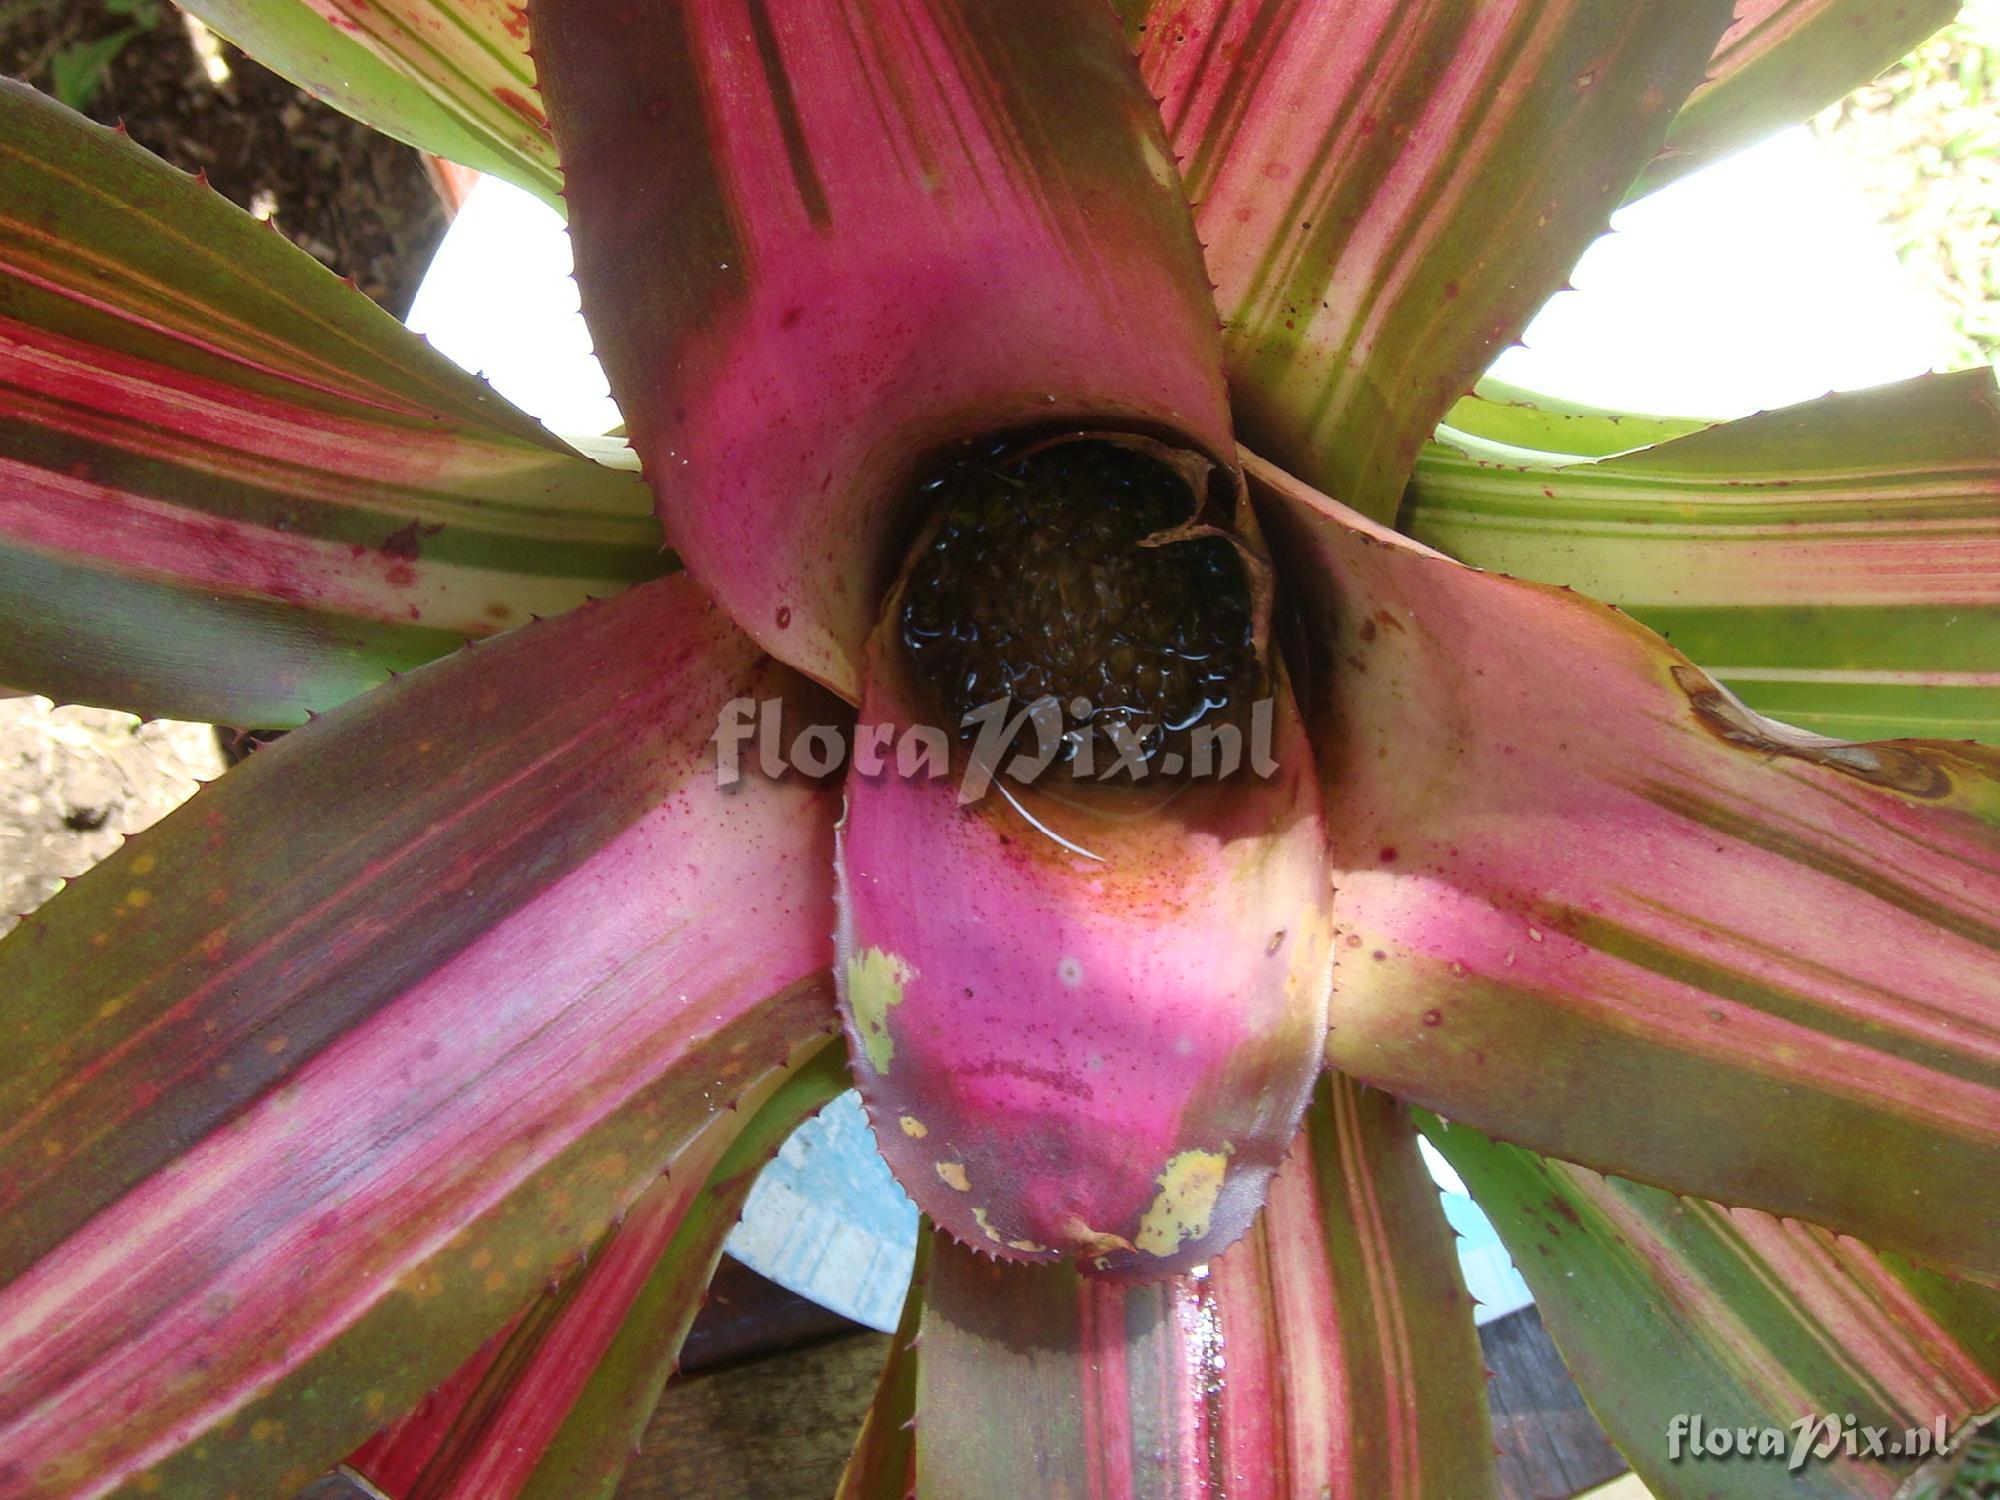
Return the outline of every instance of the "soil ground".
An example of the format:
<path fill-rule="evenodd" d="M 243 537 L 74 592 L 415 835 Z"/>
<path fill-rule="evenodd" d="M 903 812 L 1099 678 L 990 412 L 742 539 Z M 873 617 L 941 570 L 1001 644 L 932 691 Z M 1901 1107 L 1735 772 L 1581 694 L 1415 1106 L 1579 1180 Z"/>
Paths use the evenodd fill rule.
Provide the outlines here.
<path fill-rule="evenodd" d="M 326 107 L 196 25 L 164 0 L 0 0 L 0 72 L 25 80 L 107 124 L 123 121 L 132 139 L 186 171 L 205 171 L 212 186 L 230 200 L 275 222 L 288 237 L 399 316 L 404 313 L 447 223 L 418 153 Z M 219 68 L 196 48 L 200 36 Z"/>

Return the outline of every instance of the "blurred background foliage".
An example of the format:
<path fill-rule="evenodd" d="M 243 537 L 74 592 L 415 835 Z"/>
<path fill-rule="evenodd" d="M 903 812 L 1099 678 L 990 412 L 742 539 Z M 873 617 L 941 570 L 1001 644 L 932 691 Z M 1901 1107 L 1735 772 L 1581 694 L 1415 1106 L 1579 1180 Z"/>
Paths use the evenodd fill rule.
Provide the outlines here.
<path fill-rule="evenodd" d="M 1968 0 L 1956 22 L 1873 82 L 1825 110 L 1811 123 L 1814 134 L 1832 150 L 1890 233 L 1904 265 L 1924 287 L 1949 305 L 1958 346 L 1940 368 L 1963 368 L 2000 361 L 2000 0 Z"/>

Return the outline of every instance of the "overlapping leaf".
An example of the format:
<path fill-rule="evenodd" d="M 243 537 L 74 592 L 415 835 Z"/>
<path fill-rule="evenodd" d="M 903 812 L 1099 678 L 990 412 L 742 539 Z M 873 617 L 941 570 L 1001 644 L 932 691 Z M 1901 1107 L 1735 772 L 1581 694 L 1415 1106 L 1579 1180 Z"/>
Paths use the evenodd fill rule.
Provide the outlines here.
<path fill-rule="evenodd" d="M 1632 612 L 1763 713 L 1818 732 L 1862 739 L 1915 734 L 2000 740 L 2000 403 L 1990 371 L 1928 377 L 1770 412 L 1591 464 L 1467 444 L 1473 456 L 1433 444 L 1420 460 L 1403 519 L 1409 533 L 1473 565 L 1565 585 Z M 1534 407 L 1464 402 L 1455 414 L 1484 428 L 1481 437 L 1583 443 L 1649 437 L 1660 425 L 1537 411 Z"/>
<path fill-rule="evenodd" d="M 224 1473 L 246 1494 L 294 1489 L 441 1380 L 609 1224 L 717 1112 L 775 1088 L 788 1053 L 824 1041 L 832 812 L 824 792 L 791 778 L 718 787 L 707 744 L 723 700 L 800 692 L 685 581 L 669 578 L 421 669 L 267 748 L 61 894 L 0 944 L 0 1217 L 0 1476 L 22 1496 L 95 1494 L 141 1478 L 171 1494 L 206 1493 Z"/>
<path fill-rule="evenodd" d="M 1329 1059 L 1359 1077 L 1510 1140 L 1679 1191 L 1809 1219 L 1965 1274 L 2000 1282 L 2000 886 L 2000 751 L 1924 740 L 1857 746 L 1805 736 L 1753 715 L 1646 629 L 1574 594 L 1471 570 L 1379 528 L 1256 463 L 1280 556 L 1289 558 L 1314 662 L 1304 684 L 1335 847 L 1338 948 Z"/>
<path fill-rule="evenodd" d="M 1957 1434 L 1966 1419 L 2000 1403 L 2000 1292 L 1957 1283 L 1811 1225 L 1668 1194 L 1490 1142 L 1475 1131 L 1428 1122 L 1426 1131 L 1475 1191 L 1537 1297 L 1537 1307 L 1600 1420 L 1659 1500 L 1702 1500 L 1719 1492 L 1745 1500 L 1890 1499 L 1928 1450 Z M 1716 1444 L 1751 1432 L 1752 1452 L 1719 1453 Z"/>
<path fill-rule="evenodd" d="M 246 725 L 286 726 L 472 638 L 618 590 L 663 570 L 659 534 L 640 480 L 566 448 L 274 232 L 152 156 L 20 85 L 0 81 L 0 622 L 0 680 L 66 700 Z"/>
<path fill-rule="evenodd" d="M 1379 0 L 1330 6 L 1297 0 L 1159 1 L 1125 7 L 1190 192 L 1218 295 L 1239 435 L 1299 476 L 1374 518 L 1392 520 L 1412 462 L 1437 422 L 1563 280 L 1662 139 L 1674 110 L 1694 87 L 1729 16 L 1728 0 Z"/>
<path fill-rule="evenodd" d="M 934 1245 L 917 1358 L 917 1494 L 966 1500 L 1034 1494 L 1076 1497 L 1205 1496 L 1299 1500 L 1327 1495 L 1469 1499 L 1493 1492 L 1493 1470 L 1479 1350 L 1447 1227 L 1402 1107 L 1345 1079 L 1323 1079 L 1299 1142 L 1256 1229 L 1207 1269 L 1138 1287 L 1084 1277 L 1071 1267 L 992 1264 L 942 1238 Z"/>
<path fill-rule="evenodd" d="M 1959 8 L 1955 0 L 1737 0 L 1735 18 L 1717 45 L 1707 78 L 1676 115 L 1662 149 L 1633 189 L 1634 196 L 1647 192 L 1780 128 L 1798 122 L 1868 81 L 1953 19 Z"/>
<path fill-rule="evenodd" d="M 494 1339 L 416 1410 L 359 1449 L 344 1466 L 391 1500 L 441 1500 L 456 1495 L 485 1500 L 588 1500 L 612 1493 L 641 1437 L 758 1170 L 795 1128 L 847 1086 L 844 1059 L 831 1045 L 789 1078 L 747 1123 L 733 1112 L 719 1116 L 674 1161 L 669 1173 L 647 1189 L 564 1284 L 544 1296 L 512 1328 Z"/>
<path fill-rule="evenodd" d="M 351 116 L 424 150 L 515 181 L 560 209 L 560 173 L 536 89 L 527 0 L 192 0 L 185 7 L 263 63 Z"/>
<path fill-rule="evenodd" d="M 1602 458 L 1670 441 L 1713 425 L 1703 420 L 1622 413 L 1526 391 L 1488 377 L 1480 381 L 1474 392 L 1456 401 L 1436 431 L 1437 444 L 1469 456 L 1498 462 L 1556 467 L 1589 459 Z"/>
<path fill-rule="evenodd" d="M 917 1482 L 915 1423 L 919 1334 L 929 1276 L 930 1252 L 937 1239 L 928 1223 L 921 1223 L 911 1280 L 904 1306 L 877 1387 L 837 1490 L 835 1500 L 905 1500 L 915 1492 Z"/>

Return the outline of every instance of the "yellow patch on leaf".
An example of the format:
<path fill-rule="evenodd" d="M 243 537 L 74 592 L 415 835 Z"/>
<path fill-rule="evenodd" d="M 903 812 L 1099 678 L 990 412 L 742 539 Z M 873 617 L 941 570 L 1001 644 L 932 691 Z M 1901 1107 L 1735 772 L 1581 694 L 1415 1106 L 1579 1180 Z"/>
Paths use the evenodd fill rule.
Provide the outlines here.
<path fill-rule="evenodd" d="M 1103 1257 L 1120 1250 L 1129 1251 L 1134 1248 L 1130 1240 L 1113 1232 L 1098 1230 L 1084 1222 L 1080 1217 L 1072 1216 L 1063 1227 L 1063 1243 L 1074 1252 L 1093 1257 Z"/>
<path fill-rule="evenodd" d="M 1209 1231 L 1212 1214 L 1224 1181 L 1228 1151 L 1187 1150 L 1173 1156 L 1158 1177 L 1159 1191 L 1143 1217 L 1135 1242 L 1136 1249 L 1161 1258 L 1176 1253 L 1184 1241 L 1203 1238 Z"/>
<path fill-rule="evenodd" d="M 916 971 L 901 958 L 873 946 L 850 956 L 846 965 L 846 998 L 868 1060 L 876 1073 L 887 1074 L 894 1054 L 894 1043 L 887 1026 L 888 1011 L 903 1000 L 905 986 L 916 977 Z"/>
<path fill-rule="evenodd" d="M 934 1164 L 937 1174 L 947 1185 L 960 1192 L 970 1192 L 970 1183 L 962 1163 L 954 1162 L 942 1162 Z"/>

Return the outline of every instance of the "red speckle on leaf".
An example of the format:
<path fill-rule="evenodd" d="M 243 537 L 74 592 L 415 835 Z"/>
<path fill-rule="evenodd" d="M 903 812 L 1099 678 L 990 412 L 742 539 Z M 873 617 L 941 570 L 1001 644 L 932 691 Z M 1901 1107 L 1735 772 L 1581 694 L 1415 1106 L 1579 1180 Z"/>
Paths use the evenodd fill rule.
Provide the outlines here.
<path fill-rule="evenodd" d="M 776 610 L 775 619 L 777 627 L 782 630 L 788 628 L 792 617 L 792 612 L 789 606 L 781 606 Z"/>
<path fill-rule="evenodd" d="M 1427 1027 L 1438 1027 L 1442 1021 L 1442 1014 L 1440 1009 L 1436 1008 L 1427 1009 L 1422 1017 L 1423 1025 Z"/>
<path fill-rule="evenodd" d="M 1394 863 L 1398 857 L 1398 850 L 1393 846 L 1385 846 L 1379 850 L 1378 858 L 1380 862 L 1385 864 Z"/>
<path fill-rule="evenodd" d="M 397 587 L 410 587 L 416 583 L 416 571 L 407 564 L 399 563 L 390 567 L 385 574 L 385 580 L 391 585 Z"/>

